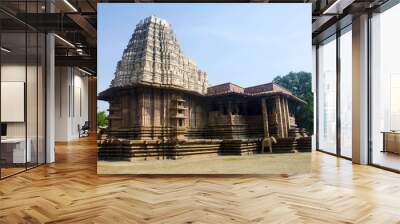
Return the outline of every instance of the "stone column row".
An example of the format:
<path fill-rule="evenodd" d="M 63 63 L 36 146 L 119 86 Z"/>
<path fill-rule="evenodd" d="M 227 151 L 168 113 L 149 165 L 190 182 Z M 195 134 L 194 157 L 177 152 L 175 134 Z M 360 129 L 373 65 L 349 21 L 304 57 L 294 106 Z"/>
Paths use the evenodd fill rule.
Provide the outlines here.
<path fill-rule="evenodd" d="M 224 106 L 226 106 L 226 110 L 228 114 L 233 114 L 238 115 L 240 111 L 239 107 L 240 103 L 242 106 L 243 112 L 242 110 L 243 115 L 247 115 L 247 107 L 246 103 L 242 103 L 235 101 L 228 101 L 227 103 L 225 102 L 221 102 L 217 103 L 218 109 L 221 113 L 224 111 Z"/>
<path fill-rule="evenodd" d="M 277 121 L 277 136 L 279 137 L 284 138 L 288 137 L 289 125 L 289 119 L 288 102 L 286 98 L 280 96 L 276 96 L 274 99 L 275 103 L 274 102 L 275 108 L 275 117 Z"/>

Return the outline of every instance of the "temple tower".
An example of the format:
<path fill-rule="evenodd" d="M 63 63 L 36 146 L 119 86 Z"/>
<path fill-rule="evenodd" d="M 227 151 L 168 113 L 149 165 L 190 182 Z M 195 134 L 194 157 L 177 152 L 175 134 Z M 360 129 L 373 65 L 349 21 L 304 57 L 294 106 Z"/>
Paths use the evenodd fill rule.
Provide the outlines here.
<path fill-rule="evenodd" d="M 138 84 L 161 87 L 170 87 L 187 90 L 201 94 L 206 94 L 208 86 L 207 73 L 200 70 L 194 61 L 184 55 L 179 45 L 175 34 L 172 29 L 171 25 L 163 19 L 154 16 L 150 16 L 142 20 L 138 23 L 132 36 L 126 48 L 123 52 L 122 59 L 118 62 L 114 78 L 111 83 L 111 87 L 119 87 L 130 86 Z"/>

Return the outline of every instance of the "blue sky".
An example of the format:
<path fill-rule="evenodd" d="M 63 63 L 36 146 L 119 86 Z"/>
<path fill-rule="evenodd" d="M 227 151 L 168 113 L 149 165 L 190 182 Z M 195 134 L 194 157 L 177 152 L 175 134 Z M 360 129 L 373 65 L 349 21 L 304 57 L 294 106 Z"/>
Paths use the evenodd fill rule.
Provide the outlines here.
<path fill-rule="evenodd" d="M 143 18 L 153 15 L 166 19 L 172 26 L 184 54 L 195 61 L 200 69 L 207 72 L 210 85 L 232 82 L 245 87 L 270 82 L 275 76 L 284 75 L 292 71 L 311 71 L 311 4 L 260 4 L 256 3 L 244 4 L 158 4 L 154 3 L 130 4 L 103 3 L 98 5 L 98 91 L 103 91 L 108 87 L 114 75 L 117 62 L 121 59 L 122 53 L 130 39 L 137 23 Z M 99 111 L 105 110 L 108 105 L 101 101 L 98 106 Z"/>

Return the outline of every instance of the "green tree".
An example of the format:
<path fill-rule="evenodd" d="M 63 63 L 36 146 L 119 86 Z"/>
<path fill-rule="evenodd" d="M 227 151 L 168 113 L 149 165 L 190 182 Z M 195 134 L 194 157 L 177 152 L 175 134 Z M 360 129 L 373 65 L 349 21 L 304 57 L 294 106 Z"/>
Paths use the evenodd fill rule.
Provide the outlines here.
<path fill-rule="evenodd" d="M 278 76 L 274 78 L 273 82 L 286 88 L 292 92 L 292 93 L 306 102 L 307 104 L 303 106 L 296 107 L 294 112 L 295 114 L 296 121 L 299 127 L 305 128 L 308 133 L 313 133 L 313 101 L 314 103 L 312 88 L 312 78 L 311 73 L 307 72 L 291 72 L 283 76 Z"/>
<path fill-rule="evenodd" d="M 99 111 L 101 112 L 97 112 L 97 126 L 99 127 L 103 127 L 108 125 L 108 121 L 106 117 L 107 117 L 106 112 L 104 111 Z"/>

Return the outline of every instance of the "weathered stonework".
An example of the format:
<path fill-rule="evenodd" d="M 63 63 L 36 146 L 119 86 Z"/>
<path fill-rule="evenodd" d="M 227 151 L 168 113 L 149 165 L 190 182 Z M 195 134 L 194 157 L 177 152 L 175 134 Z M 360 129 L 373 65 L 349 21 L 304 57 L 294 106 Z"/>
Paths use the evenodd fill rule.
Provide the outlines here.
<path fill-rule="evenodd" d="M 206 93 L 208 85 L 207 74 L 197 68 L 196 64 L 190 59 L 183 55 L 174 33 L 170 26 L 165 20 L 152 16 L 141 21 L 137 26 L 126 48 L 123 53 L 122 59 L 118 62 L 114 80 L 112 80 L 111 87 L 121 87 L 130 86 L 136 84 L 141 84 L 152 85 L 162 87 L 172 87 L 196 92 L 202 94 Z"/>
<path fill-rule="evenodd" d="M 99 159 L 108 160 L 112 159 L 133 161 L 139 159 L 175 159 L 189 156 L 212 155 L 238 155 L 267 152 L 311 151 L 311 141 L 302 129 L 297 128 L 293 112 L 293 108 L 304 103 L 287 89 L 272 83 L 246 88 L 231 83 L 227 83 L 207 88 L 207 74 L 199 70 L 194 63 L 185 57 L 181 51 L 170 25 L 164 20 L 152 16 L 145 19 L 138 24 L 128 46 L 124 51 L 122 59 L 118 64 L 114 79 L 111 84 L 110 88 L 99 94 L 99 99 L 108 101 L 110 105 L 108 119 L 110 124 L 99 142 Z M 269 146 L 269 150 L 264 150 L 265 146 Z"/>

